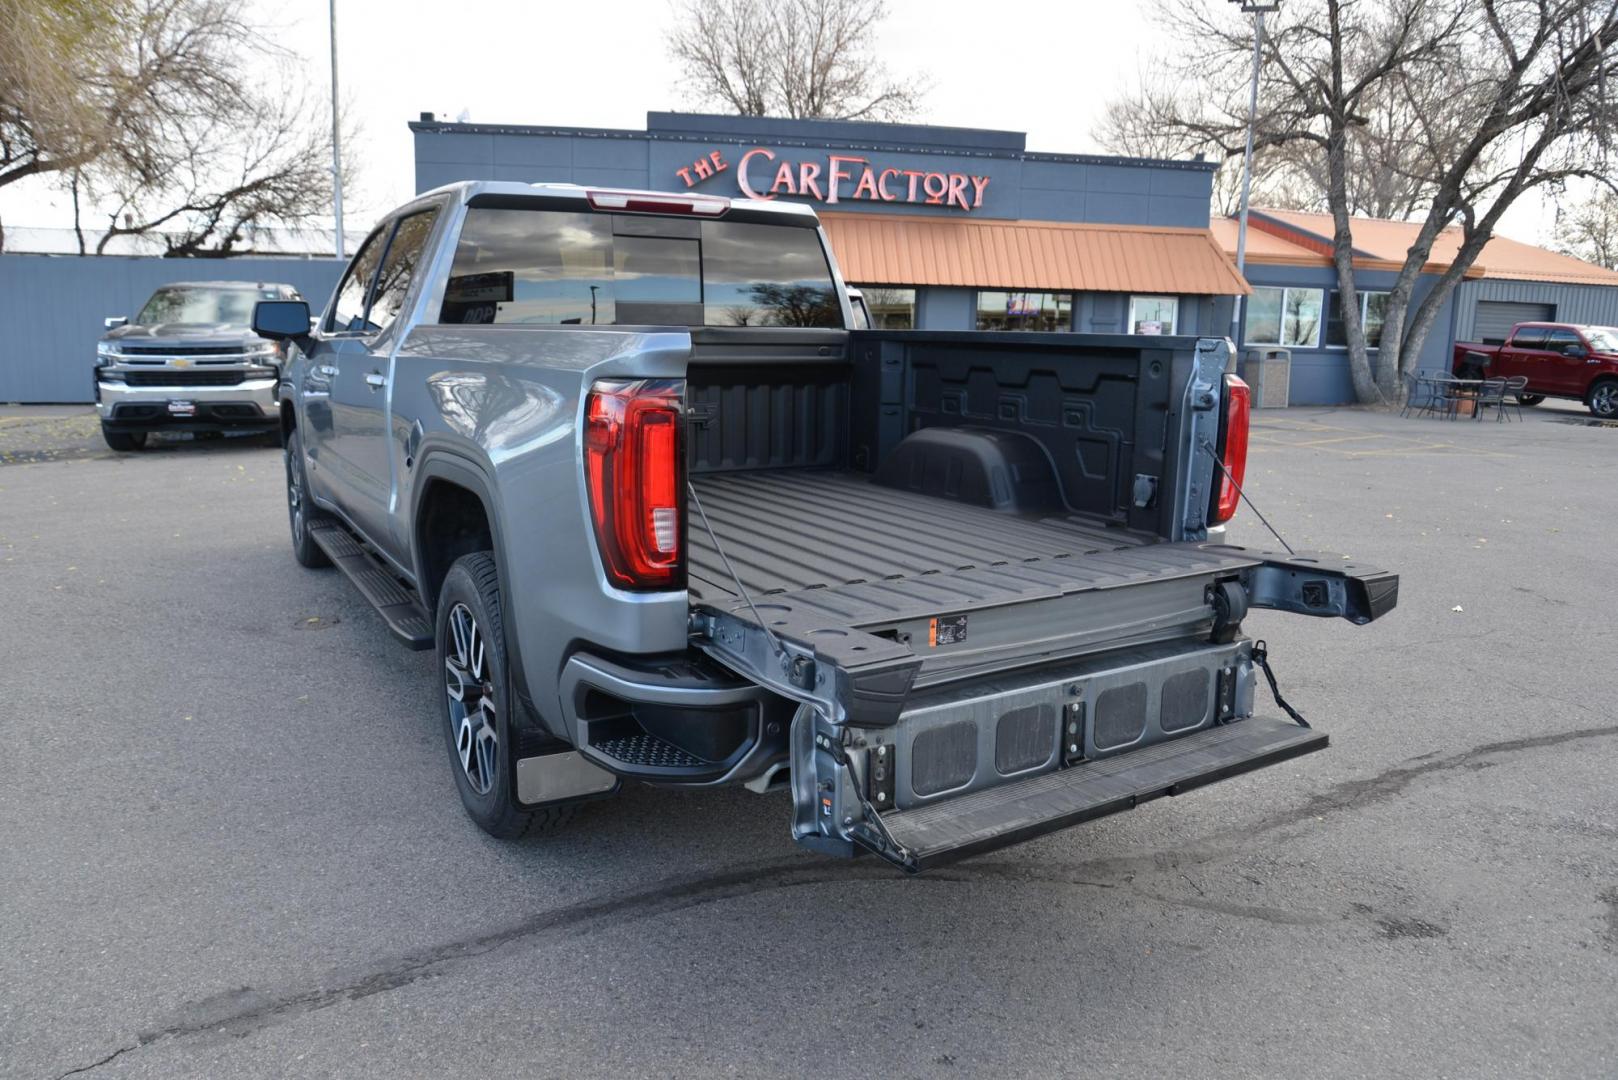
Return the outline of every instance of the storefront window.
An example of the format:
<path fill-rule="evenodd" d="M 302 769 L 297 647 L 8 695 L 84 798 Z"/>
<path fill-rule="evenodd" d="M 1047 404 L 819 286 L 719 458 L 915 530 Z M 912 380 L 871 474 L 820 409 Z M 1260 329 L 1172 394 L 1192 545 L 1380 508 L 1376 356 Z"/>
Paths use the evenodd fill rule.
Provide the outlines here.
<path fill-rule="evenodd" d="M 1322 289 L 1255 287 L 1247 300 L 1244 339 L 1246 344 L 1262 344 L 1307 348 L 1318 347 L 1323 301 Z"/>
<path fill-rule="evenodd" d="M 1178 298 L 1174 297 L 1150 296 L 1133 296 L 1130 302 L 1129 332 L 1133 334 L 1158 335 L 1174 335 L 1177 331 Z"/>
<path fill-rule="evenodd" d="M 871 318 L 871 329 L 913 329 L 916 324 L 916 292 L 914 288 L 895 287 L 876 285 L 857 285 L 863 295 Z"/>
<path fill-rule="evenodd" d="M 1361 321 L 1368 348 L 1379 348 L 1388 293 L 1360 291 L 1358 295 L 1361 313 Z M 1346 329 L 1343 324 L 1340 292 L 1333 290 L 1330 295 L 1330 307 L 1326 327 L 1326 346 L 1343 348 L 1347 346 Z"/>
<path fill-rule="evenodd" d="M 978 295 L 977 330 L 1069 331 L 1072 327 L 1072 295 L 1065 293 L 982 291 Z"/>

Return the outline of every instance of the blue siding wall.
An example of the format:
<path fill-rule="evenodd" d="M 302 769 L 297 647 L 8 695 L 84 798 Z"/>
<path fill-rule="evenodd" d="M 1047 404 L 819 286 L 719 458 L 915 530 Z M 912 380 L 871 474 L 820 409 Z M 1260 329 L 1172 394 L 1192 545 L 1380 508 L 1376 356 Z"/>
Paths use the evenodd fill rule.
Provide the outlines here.
<path fill-rule="evenodd" d="M 938 330 L 965 330 L 974 329 L 976 324 L 976 290 L 965 288 L 950 288 L 933 287 L 918 289 L 916 321 L 918 328 Z"/>
<path fill-rule="evenodd" d="M 168 259 L 155 257 L 4 255 L 0 257 L 0 402 L 92 402 L 92 379 L 96 342 L 104 332 L 103 319 L 109 316 L 132 316 L 159 285 L 181 280 L 241 280 L 293 284 L 316 310 L 324 307 L 344 265 L 335 259 L 239 258 L 218 260 Z"/>
<path fill-rule="evenodd" d="M 1325 347 L 1324 306 L 1322 324 L 1318 339 L 1322 344 L 1313 348 L 1290 347 L 1292 362 L 1290 401 L 1291 405 L 1330 405 L 1350 403 L 1355 400 L 1345 348 Z M 1309 266 L 1248 265 L 1245 276 L 1252 286 L 1311 288 L 1322 290 L 1323 304 L 1329 304 L 1329 293 L 1337 287 L 1337 274 L 1332 267 Z M 1454 301 L 1453 293 L 1440 309 L 1437 320 L 1422 349 L 1419 365 L 1423 371 L 1446 369 L 1451 339 L 1449 335 Z M 1387 291 L 1397 276 L 1390 271 L 1358 271 L 1355 279 L 1358 290 Z M 1411 311 L 1428 295 L 1436 278 L 1425 274 L 1416 283 Z M 1270 347 L 1247 344 L 1245 317 L 1238 343 L 1244 357 L 1247 350 Z"/>

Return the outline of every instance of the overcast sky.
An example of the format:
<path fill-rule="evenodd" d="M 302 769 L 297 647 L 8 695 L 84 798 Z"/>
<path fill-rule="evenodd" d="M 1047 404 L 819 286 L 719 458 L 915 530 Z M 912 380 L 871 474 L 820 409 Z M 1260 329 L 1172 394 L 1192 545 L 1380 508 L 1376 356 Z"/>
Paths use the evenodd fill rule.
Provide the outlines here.
<path fill-rule="evenodd" d="M 363 231 L 380 214 L 414 194 L 412 140 L 406 123 L 425 110 L 451 120 L 464 112 L 471 122 L 643 128 L 646 111 L 689 107 L 677 88 L 678 72 L 662 41 L 671 16 L 666 0 L 479 0 L 465 4 L 337 0 L 341 94 L 361 134 L 345 151 L 357 165 L 356 189 L 348 194 L 346 231 Z M 1107 101 L 1146 64 L 1171 64 L 1154 29 L 1151 0 L 973 0 L 890 0 L 890 16 L 877 35 L 877 47 L 894 73 L 921 77 L 931 84 L 920 121 L 936 124 L 1026 131 L 1029 149 L 1050 152 L 1098 152 L 1089 132 Z M 281 42 L 306 59 L 308 75 L 323 93 L 329 74 L 326 0 L 253 0 L 257 16 Z M 0 194 L 0 209 L 8 225 L 65 225 L 71 222 L 59 200 L 14 187 Z M 1549 227 L 1548 214 L 1536 206 L 1509 214 L 1504 231 L 1532 242 Z"/>

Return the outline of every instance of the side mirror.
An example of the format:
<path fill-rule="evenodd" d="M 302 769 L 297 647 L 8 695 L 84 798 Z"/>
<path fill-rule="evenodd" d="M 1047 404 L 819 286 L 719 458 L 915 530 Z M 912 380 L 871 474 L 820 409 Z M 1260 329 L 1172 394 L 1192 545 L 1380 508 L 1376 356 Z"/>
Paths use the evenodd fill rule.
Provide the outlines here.
<path fill-rule="evenodd" d="M 273 341 L 291 341 L 307 352 L 312 328 L 310 311 L 306 302 L 301 300 L 261 300 L 255 304 L 252 320 L 252 330 L 260 336 Z"/>
<path fill-rule="evenodd" d="M 129 320 L 127 316 L 105 317 L 103 321 L 105 328 L 109 330 L 118 328 L 127 325 Z"/>
<path fill-rule="evenodd" d="M 1581 344 L 1573 344 L 1564 347 L 1564 355 L 1574 358 L 1583 358 L 1588 355 L 1586 348 Z"/>

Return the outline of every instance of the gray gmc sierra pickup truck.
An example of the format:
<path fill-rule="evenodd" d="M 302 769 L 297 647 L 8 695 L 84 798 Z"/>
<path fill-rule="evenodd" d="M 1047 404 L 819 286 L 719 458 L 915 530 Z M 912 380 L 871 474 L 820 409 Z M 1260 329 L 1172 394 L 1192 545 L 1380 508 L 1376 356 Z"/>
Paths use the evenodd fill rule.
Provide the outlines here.
<path fill-rule="evenodd" d="M 481 828 L 503 838 L 562 823 L 581 801 L 610 795 L 622 782 L 790 788 L 794 838 L 825 853 L 873 852 L 911 872 L 1324 748 L 1325 734 L 1254 710 L 1266 650 L 1240 633 L 1252 606 L 1368 622 L 1395 606 L 1397 577 L 1341 557 L 1250 550 L 1217 542 L 1237 506 L 1246 453 L 1248 396 L 1222 339 L 850 330 L 851 305 L 812 210 L 799 205 L 555 185 L 473 182 L 430 191 L 390 215 L 361 247 L 315 327 L 303 302 L 259 302 L 255 330 L 294 345 L 279 396 L 294 556 L 306 566 L 337 565 L 406 646 L 436 650 L 445 737 L 462 803 Z"/>

